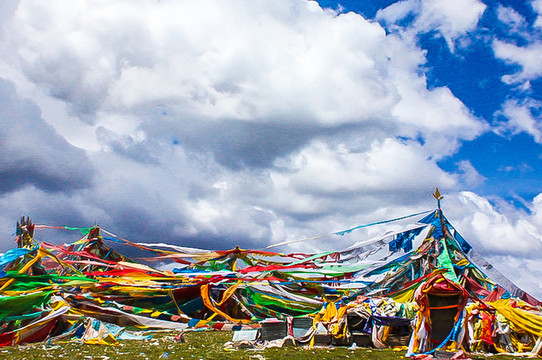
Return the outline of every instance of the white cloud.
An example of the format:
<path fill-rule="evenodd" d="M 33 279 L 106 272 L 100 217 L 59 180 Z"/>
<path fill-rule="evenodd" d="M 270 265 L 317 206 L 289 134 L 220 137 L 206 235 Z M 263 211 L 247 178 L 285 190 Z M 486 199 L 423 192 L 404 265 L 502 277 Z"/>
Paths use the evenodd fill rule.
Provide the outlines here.
<path fill-rule="evenodd" d="M 515 70 L 513 73 L 503 75 L 501 79 L 504 83 L 516 86 L 519 91 L 526 92 L 531 91 L 531 81 L 542 77 L 542 66 L 539 60 L 542 55 L 542 43 L 540 40 L 540 11 L 542 4 L 537 0 L 531 2 L 532 9 L 539 14 L 532 27 L 523 16 L 511 7 L 505 7 L 501 5 L 497 8 L 498 19 L 507 29 L 508 34 L 520 38 L 515 40 L 511 39 L 504 40 L 500 39 L 494 39 L 492 43 L 492 47 L 496 57 L 511 65 L 516 65 L 520 68 Z"/>
<path fill-rule="evenodd" d="M 84 151 L 72 146 L 62 137 L 57 134 L 54 128 L 45 123 L 41 115 L 40 109 L 34 102 L 20 97 L 12 82 L 0 78 L 0 143 L 0 151 L 2 155 L 0 159 L 0 194 L 17 190 L 25 186 L 31 185 L 47 191 L 68 191 L 85 188 L 91 186 L 93 175 L 93 170 Z"/>
<path fill-rule="evenodd" d="M 539 280 L 542 275 L 542 262 L 538 259 L 528 259 L 512 256 L 501 255 L 488 257 L 487 260 L 493 265 L 502 273 L 514 282 L 518 286 L 539 300 L 542 294 L 542 284 Z"/>
<path fill-rule="evenodd" d="M 526 31 L 527 26 L 527 22 L 524 17 L 511 7 L 506 7 L 500 4 L 497 9 L 497 16 L 499 20 L 510 28 L 512 34 L 519 34 L 524 36 L 528 36 L 528 33 Z"/>
<path fill-rule="evenodd" d="M 484 183 L 487 179 L 479 173 L 469 160 L 461 160 L 457 165 L 460 175 L 462 182 L 469 188 L 475 188 L 479 186 Z"/>
<path fill-rule="evenodd" d="M 395 3 L 384 9 L 379 11 L 376 18 L 391 23 L 395 23 L 406 18 L 411 14 L 415 17 L 414 21 L 408 26 L 406 31 L 411 31 L 417 33 L 427 33 L 431 31 L 438 31 L 446 40 L 450 49 L 454 50 L 454 41 L 458 39 L 466 33 L 475 29 L 487 6 L 483 2 L 476 0 L 408 0 Z"/>
<path fill-rule="evenodd" d="M 496 57 L 501 59 L 510 64 L 516 64 L 522 67 L 520 70 L 512 74 L 507 74 L 502 77 L 502 81 L 508 84 L 520 85 L 523 84 L 523 87 L 529 88 L 529 81 L 542 77 L 542 64 L 539 59 L 542 58 L 542 42 L 539 41 L 533 42 L 525 46 L 519 46 L 498 40 L 493 41 L 493 48 Z"/>
<path fill-rule="evenodd" d="M 463 212 L 470 216 L 464 216 L 454 225 L 459 231 L 476 241 L 480 252 L 492 255 L 514 255 L 526 257 L 532 257 L 535 250 L 542 248 L 542 222 L 538 220 L 541 200 L 537 197 L 532 201 L 532 215 L 528 215 L 520 210 L 508 207 L 503 209 L 497 209 L 486 199 L 471 192 L 461 192 L 458 197 Z"/>
<path fill-rule="evenodd" d="M 290 189 L 307 194 L 348 194 L 353 197 L 357 194 L 369 194 L 385 190 L 390 192 L 430 188 L 435 183 L 448 187 L 454 187 L 454 178 L 439 169 L 433 161 L 429 160 L 427 152 L 419 144 L 403 143 L 389 138 L 382 141 L 374 141 L 366 152 L 352 152 L 341 145 L 334 149 L 325 144 L 317 142 L 306 148 L 293 157 L 290 167 L 287 171 L 274 175 L 284 187 L 279 192 Z"/>
<path fill-rule="evenodd" d="M 337 17 L 325 13 L 310 2 L 294 1 L 274 5 L 264 2 L 240 3 L 239 9 L 216 2 L 202 4 L 165 1 L 153 6 L 147 2 L 104 2 L 87 6 L 85 2 L 51 4 L 44 9 L 39 3 L 24 2 L 20 5 L 14 21 L 11 25 L 11 41 L 17 41 L 15 55 L 22 70 L 31 80 L 46 86 L 53 95 L 68 102 L 79 115 L 91 116 L 100 108 L 130 109 L 158 102 L 173 102 L 199 115 L 250 120 L 299 112 L 301 118 L 309 117 L 325 124 L 335 125 L 362 111 L 365 117 L 376 115 L 395 101 L 394 90 L 384 82 L 377 66 L 386 58 L 375 45 L 386 41 L 384 30 L 354 14 L 344 14 Z M 335 88 L 333 94 L 325 91 L 331 87 Z M 295 16 L 296 24 L 292 23 L 290 16 Z"/>
<path fill-rule="evenodd" d="M 534 114 L 536 110 L 541 108 L 542 104 L 531 99 L 527 99 L 520 103 L 516 100 L 509 100 L 504 103 L 501 111 L 497 112 L 497 116 L 501 116 L 507 119 L 505 121 L 501 122 L 496 131 L 504 135 L 509 133 L 513 135 L 524 132 L 532 136 L 537 143 L 542 143 L 542 129 L 540 123 L 540 119 L 537 119 Z"/>
<path fill-rule="evenodd" d="M 532 0 L 531 3 L 531 5 L 538 15 L 536 20 L 534 24 L 535 27 L 542 28 L 542 0 Z"/>
<path fill-rule="evenodd" d="M 30 80 L 47 88 L 52 95 L 65 101 L 81 118 L 97 122 L 101 113 L 132 111 L 160 103 L 186 116 L 280 122 L 295 116 L 297 121 L 332 126 L 361 121 L 386 120 L 397 101 L 412 93 L 425 96 L 424 78 L 415 79 L 416 68 L 423 63 L 423 56 L 410 44 L 397 41 L 376 23 L 372 23 L 353 13 L 335 15 L 321 10 L 311 2 L 295 1 L 277 4 L 253 2 L 233 11 L 231 6 L 213 2 L 205 4 L 166 2 L 152 5 L 147 2 L 103 2 L 87 7 L 85 2 L 51 3 L 45 8 L 39 3 L 22 2 L 9 29 L 13 61 Z M 407 77 L 415 82 L 415 90 L 398 77 Z M 431 9 L 446 5 L 439 3 L 423 5 Z M 465 122 L 476 125 L 475 121 L 462 114 Z M 437 88 L 437 101 L 446 90 Z M 456 98 L 449 96 L 450 103 L 458 102 Z M 447 112 L 446 104 L 437 104 Z M 291 14 L 297 16 L 294 24 L 291 19 Z M 262 3 L 268 12 L 261 12 Z"/>
<path fill-rule="evenodd" d="M 470 244 L 496 268 L 520 287 L 539 299 L 542 295 L 542 289 L 538 280 L 542 263 L 538 255 L 542 249 L 542 195 L 538 195 L 530 202 L 524 203 L 529 209 L 529 213 L 497 199 L 496 205 L 491 204 L 486 198 L 471 192 L 461 192 L 457 194 L 447 194 L 443 204 L 444 212 L 448 219 Z"/>
<path fill-rule="evenodd" d="M 521 36 L 521 46 L 511 40 L 504 41 L 497 39 L 493 40 L 492 47 L 496 58 L 516 67 L 511 73 L 502 75 L 501 80 L 506 84 L 514 86 L 516 91 L 523 96 L 519 99 L 510 98 L 503 103 L 501 109 L 495 113 L 497 118 L 504 118 L 504 121 L 499 121 L 495 131 L 501 134 L 517 134 L 521 132 L 525 132 L 532 136 L 537 143 L 542 142 L 542 130 L 539 124 L 538 110 L 541 106 L 540 102 L 530 97 L 532 91 L 531 82 L 538 79 L 542 76 L 542 65 L 540 61 L 542 57 L 542 43 L 540 39 L 540 33 L 535 22 L 534 27 L 530 27 L 526 19 L 514 9 L 500 5 L 497 9 L 498 19 L 509 28 L 509 34 Z M 531 5 L 535 11 L 539 12 L 541 7 L 539 1 L 532 1 Z"/>
<path fill-rule="evenodd" d="M 469 111 L 460 100 L 455 97 L 448 88 L 438 88 L 426 91 L 420 91 L 422 84 L 414 80 L 410 84 L 400 83 L 398 89 L 402 96 L 401 101 L 394 107 L 393 112 L 399 121 L 416 126 L 408 128 L 420 132 L 427 142 L 427 146 L 433 153 L 435 157 L 450 155 L 459 145 L 455 142 L 459 139 L 451 134 L 462 131 L 462 139 L 467 140 L 472 139 L 488 128 L 483 122 L 473 122 Z M 418 91 L 411 90 L 418 85 Z M 445 132 L 448 127 L 450 133 Z"/>
<path fill-rule="evenodd" d="M 416 21 L 416 26 L 425 31 L 436 30 L 440 31 L 447 41 L 450 47 L 453 49 L 453 40 L 465 33 L 476 28 L 479 20 L 487 7 L 483 2 L 476 0 L 434 0 L 432 1 L 422 1 L 422 10 L 420 16 Z"/>
<path fill-rule="evenodd" d="M 2 224 L 7 224 L 28 209 L 31 215 L 76 226 L 99 222 L 106 228 L 134 239 L 161 240 L 211 248 L 241 245 L 256 247 L 281 240 L 336 231 L 356 224 L 400 216 L 428 208 L 425 199 L 435 186 L 452 191 L 458 187 L 457 176 L 442 171 L 435 161 L 456 151 L 461 140 L 471 139 L 486 130 L 486 125 L 471 114 L 447 87 L 428 89 L 423 70 L 425 55 L 414 39 L 386 33 L 380 25 L 353 13 L 338 14 L 320 9 L 314 1 L 240 1 L 231 2 L 77 1 L 22 1 L 12 16 L 3 19 L 0 74 L 10 79 L 21 92 L 43 110 L 42 119 L 72 146 L 77 146 L 95 171 L 92 184 L 55 197 L 55 211 L 41 211 L 39 203 L 51 199 L 48 191 L 28 185 L 7 194 L 0 203 Z M 457 28 L 445 24 L 456 16 L 444 2 L 424 4 L 428 12 L 441 8 L 442 31 L 452 39 L 471 27 L 464 21 Z"/>

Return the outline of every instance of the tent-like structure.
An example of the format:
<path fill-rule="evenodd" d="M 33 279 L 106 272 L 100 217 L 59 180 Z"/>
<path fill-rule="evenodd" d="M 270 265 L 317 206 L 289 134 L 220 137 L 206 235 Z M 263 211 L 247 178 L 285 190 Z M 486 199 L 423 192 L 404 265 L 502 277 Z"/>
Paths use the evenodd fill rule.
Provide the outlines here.
<path fill-rule="evenodd" d="M 16 247 L 0 256 L 0 347 L 59 338 L 75 338 L 87 343 L 116 344 L 123 338 L 141 336 L 133 332 L 151 329 L 180 330 L 198 328 L 225 330 L 253 329 L 268 326 L 268 319 L 276 319 L 300 343 L 313 344 L 323 340 L 338 344 L 350 344 L 363 338 L 368 339 L 367 344 L 378 348 L 408 344 L 407 355 L 428 353 L 438 350 L 457 350 L 538 354 L 542 345 L 542 317 L 540 302 L 516 286 L 488 263 L 450 224 L 440 209 L 440 195 L 436 190 L 438 208 L 432 211 L 355 227 L 330 235 L 342 236 L 364 227 L 423 217 L 397 231 L 356 243 L 346 249 L 321 253 L 300 253 L 286 254 L 270 251 L 274 244 L 263 250 L 234 249 L 225 251 L 202 250 L 161 243 L 133 243 L 98 227 L 61 229 L 81 232 L 83 236 L 71 244 L 57 245 L 35 241 L 34 232 L 55 226 L 35 225 L 29 218 L 22 218 L 17 225 Z M 114 249 L 118 245 L 133 248 L 151 255 L 131 259 Z M 154 261 L 173 262 L 179 266 L 164 270 L 148 265 Z M 302 333 L 296 332 L 296 320 L 308 318 L 311 325 Z"/>

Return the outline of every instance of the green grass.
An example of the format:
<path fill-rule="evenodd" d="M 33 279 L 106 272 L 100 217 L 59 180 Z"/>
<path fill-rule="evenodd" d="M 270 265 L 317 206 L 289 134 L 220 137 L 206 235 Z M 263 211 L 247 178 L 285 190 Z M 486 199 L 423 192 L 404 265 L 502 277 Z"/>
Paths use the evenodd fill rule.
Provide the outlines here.
<path fill-rule="evenodd" d="M 55 359 L 59 360 L 72 359 L 82 360 L 89 359 L 172 359 L 186 359 L 190 360 L 211 359 L 216 360 L 225 359 L 268 360 L 291 359 L 295 360 L 316 359 L 320 360 L 329 359 L 358 359 L 387 360 L 404 359 L 405 351 L 362 349 L 351 350 L 345 347 L 336 347 L 332 348 L 320 347 L 311 348 L 305 347 L 296 347 L 274 348 L 261 351 L 247 350 L 225 351 L 222 346 L 232 339 L 232 332 L 205 331 L 207 332 L 190 332 L 185 334 L 186 342 L 178 343 L 173 340 L 174 333 L 159 332 L 154 334 L 152 339 L 143 341 L 139 340 L 122 341 L 120 346 L 88 345 L 73 341 L 58 342 L 50 344 L 33 344 L 14 347 L 6 347 L 0 348 L 0 359 Z M 497 360 L 518 359 L 511 357 L 499 356 Z"/>

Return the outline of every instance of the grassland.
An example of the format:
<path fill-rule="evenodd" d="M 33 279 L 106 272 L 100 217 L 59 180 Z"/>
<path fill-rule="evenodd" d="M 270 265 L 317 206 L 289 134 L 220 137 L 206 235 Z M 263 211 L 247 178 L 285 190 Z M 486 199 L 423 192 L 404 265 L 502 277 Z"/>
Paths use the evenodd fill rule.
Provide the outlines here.
<path fill-rule="evenodd" d="M 174 333 L 155 333 L 152 339 L 143 341 L 139 340 L 122 341 L 120 346 L 88 345 L 73 341 L 56 342 L 51 344 L 44 343 L 13 347 L 0 348 L 0 359 L 55 359 L 59 360 L 72 359 L 82 360 L 99 359 L 127 359 L 131 360 L 142 359 L 176 359 L 199 360 L 211 359 L 218 360 L 222 359 L 273 360 L 284 359 L 301 360 L 316 359 L 320 360 L 333 359 L 354 359 L 389 360 L 404 359 L 404 351 L 365 349 L 361 348 L 354 350 L 344 347 L 317 347 L 313 348 L 303 347 L 294 347 L 274 348 L 258 351 L 247 349 L 231 351 L 224 350 L 224 344 L 232 339 L 232 332 L 190 332 L 185 335 L 186 342 L 174 342 Z M 512 357 L 498 356 L 497 360 L 516 359 Z"/>

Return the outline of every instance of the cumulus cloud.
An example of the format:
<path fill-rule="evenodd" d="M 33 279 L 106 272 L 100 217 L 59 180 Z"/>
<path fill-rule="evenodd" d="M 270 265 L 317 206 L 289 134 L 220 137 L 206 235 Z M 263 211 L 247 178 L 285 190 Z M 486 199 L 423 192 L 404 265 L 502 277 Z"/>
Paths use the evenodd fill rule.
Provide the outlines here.
<path fill-rule="evenodd" d="M 532 8 L 534 9 L 537 14 L 537 17 L 535 21 L 534 26 L 539 27 L 537 28 L 542 28 L 542 1 L 540 0 L 533 0 L 531 3 Z"/>
<path fill-rule="evenodd" d="M 365 193 L 366 195 L 381 191 L 394 192 L 400 193 L 407 189 L 428 189 L 436 182 L 443 186 L 452 187 L 455 179 L 438 168 L 434 162 L 427 159 L 427 154 L 419 144 L 402 143 L 393 139 L 388 138 L 381 141 L 374 141 L 368 151 L 362 152 L 351 152 L 341 144 L 337 149 L 330 148 L 327 144 L 316 143 L 294 156 L 289 169 L 276 177 L 284 177 L 277 181 L 287 188 L 303 193 L 317 195 L 326 194 L 331 196 L 336 195 L 345 195 L 349 197 L 356 194 Z M 402 179 L 401 183 L 396 181 Z"/>
<path fill-rule="evenodd" d="M 530 88 L 528 82 L 541 77 L 542 75 L 542 65 L 539 60 L 542 56 L 542 42 L 539 41 L 533 42 L 525 46 L 521 46 L 498 40 L 493 42 L 493 49 L 495 53 L 495 56 L 510 64 L 516 64 L 520 66 L 520 70 L 514 73 L 505 75 L 502 77 L 502 81 L 508 84 L 518 85 L 523 85 L 524 88 Z"/>
<path fill-rule="evenodd" d="M 18 190 L 27 186 L 32 186 L 46 191 L 57 192 L 69 192 L 90 187 L 93 176 L 93 168 L 84 151 L 72 146 L 63 138 L 57 134 L 53 127 L 46 123 L 41 116 L 40 109 L 30 100 L 19 97 L 12 82 L 0 78 L 0 143 L 0 151 L 2 155 L 0 159 L 0 194 Z"/>
<path fill-rule="evenodd" d="M 416 75 L 417 68 L 424 62 L 423 55 L 413 45 L 386 35 L 381 27 L 353 13 L 337 15 L 325 12 L 312 2 L 295 1 L 271 5 L 255 2 L 241 6 L 241 12 L 219 3 L 200 4 L 165 2 L 151 6 L 148 2 L 131 3 L 105 2 L 85 8 L 85 2 L 44 7 L 38 3 L 22 3 L 10 25 L 9 41 L 14 43 L 13 61 L 28 78 L 48 89 L 51 95 L 63 100 L 82 118 L 99 123 L 102 113 L 144 111 L 155 110 L 153 114 L 145 114 L 153 123 L 165 117 L 172 127 L 182 123 L 182 132 L 189 132 L 195 127 L 198 133 L 216 125 L 216 121 L 230 120 L 232 129 L 240 122 L 255 122 L 259 124 L 290 124 L 332 127 L 353 123 L 390 122 L 390 109 L 410 93 L 425 93 L 424 78 Z M 462 112 L 461 121 L 477 127 L 477 122 Z M 446 89 L 438 89 L 436 98 L 441 98 Z M 416 88 L 405 87 L 408 81 L 414 81 Z M 453 96 L 448 96 L 448 102 L 458 102 Z M 38 13 L 40 21 L 33 21 Z M 294 24 L 289 16 L 296 16 Z M 448 105 L 438 103 L 437 108 Z"/>
<path fill-rule="evenodd" d="M 508 206 L 497 208 L 484 198 L 471 192 L 460 192 L 457 198 L 460 204 L 453 204 L 454 209 L 462 208 L 470 215 L 460 217 L 454 226 L 474 241 L 478 246 L 478 250 L 491 256 L 498 256 L 514 255 L 528 258 L 533 257 L 535 253 L 542 249 L 542 236 L 540 231 L 542 224 L 540 217 L 540 196 L 536 197 L 531 204 L 531 214 Z"/>
<path fill-rule="evenodd" d="M 509 37 L 505 39 L 494 38 L 491 44 L 495 57 L 510 65 L 511 70 L 501 76 L 501 81 L 512 87 L 513 91 L 495 114 L 496 122 L 493 131 L 502 135 L 514 135 L 524 132 L 532 136 L 535 142 L 540 143 L 542 139 L 540 124 L 540 103 L 533 94 L 531 83 L 540 79 L 542 75 L 542 66 L 539 60 L 542 56 L 542 43 L 540 39 L 540 31 L 538 23 L 540 16 L 540 2 L 536 0 L 530 3 L 534 11 L 538 13 L 538 19 L 532 24 L 522 15 L 512 8 L 499 5 L 497 9 L 497 16 L 499 21 L 507 30 Z"/>
<path fill-rule="evenodd" d="M 500 4 L 497 9 L 497 16 L 500 22 L 506 25 L 510 29 L 512 34 L 529 35 L 526 34 L 527 22 L 525 18 L 515 10 L 510 7 L 506 7 Z"/>
<path fill-rule="evenodd" d="M 498 127 L 495 130 L 501 134 L 506 135 L 508 134 L 515 135 L 519 133 L 524 132 L 532 136 L 537 143 L 542 143 L 542 129 L 540 123 L 540 119 L 535 115 L 542 106 L 540 102 L 528 98 L 520 103 L 518 100 L 509 100 L 504 103 L 501 111 L 497 112 L 497 116 L 506 119 L 500 122 Z"/>
<path fill-rule="evenodd" d="M 469 160 L 463 160 L 458 162 L 457 166 L 462 182 L 469 188 L 475 188 L 479 186 L 484 183 L 487 179 L 479 173 Z"/>
<path fill-rule="evenodd" d="M 542 262 L 537 259 L 529 259 L 511 256 L 501 255 L 499 256 L 491 256 L 488 260 L 502 273 L 510 279 L 517 285 L 535 297 L 540 298 L 540 294 L 542 294 L 542 285 L 539 280 L 542 275 Z"/>
<path fill-rule="evenodd" d="M 455 48 L 454 42 L 466 33 L 475 29 L 487 6 L 483 2 L 476 0 L 409 0 L 397 2 L 378 12 L 377 19 L 384 21 L 390 24 L 397 24 L 406 21 L 407 23 L 406 31 L 417 33 L 427 33 L 433 31 L 437 32 L 444 37 L 451 51 Z M 409 17 L 414 18 L 408 22 Z"/>
<path fill-rule="evenodd" d="M 401 123 L 415 124 L 417 126 L 409 128 L 418 132 L 423 138 L 426 143 L 426 148 L 431 149 L 434 158 L 439 158 L 451 154 L 459 147 L 458 140 L 471 140 L 487 129 L 487 125 L 483 121 L 473 122 L 469 111 L 460 100 L 455 97 L 448 88 L 437 88 L 429 91 L 421 90 L 418 86 L 418 91 L 412 91 L 414 82 L 407 87 L 402 83 L 398 85 L 402 95 L 401 101 L 394 107 L 393 112 Z M 461 138 L 452 135 L 458 131 L 462 131 Z"/>
<path fill-rule="evenodd" d="M 209 2 L 144 1 L 56 2 L 23 1 L 2 22 L 0 74 L 10 79 L 20 91 L 35 98 L 34 110 L 43 109 L 42 116 L 29 116 L 42 122 L 35 135 L 47 135 L 56 145 L 35 155 L 39 159 L 54 158 L 71 170 L 39 173 L 30 186 L 8 188 L 1 202 L 3 225 L 19 217 L 17 209 L 28 209 L 35 219 L 74 226 L 99 223 L 107 229 L 134 240 L 163 241 L 207 248 L 256 247 L 288 239 L 328 233 L 373 220 L 396 217 L 432 207 L 425 202 L 434 186 L 454 191 L 459 178 L 440 169 L 436 161 L 455 152 L 462 140 L 472 139 L 487 130 L 487 124 L 475 117 L 445 86 L 428 90 L 423 70 L 425 55 L 414 39 L 387 33 L 379 24 L 354 13 L 341 14 L 322 9 L 314 2 L 296 0 L 276 2 L 239 0 L 233 3 Z M 442 23 L 456 19 L 444 2 L 424 3 L 428 12 L 442 10 Z M 472 26 L 463 21 L 456 29 L 449 24 L 439 27 L 451 40 Z M 17 106 L 19 100 L 10 97 L 5 106 Z M 59 189 L 59 197 L 51 197 L 50 189 Z M 314 244 L 314 249 L 330 244 Z M 49 175 L 49 186 L 42 185 Z M 39 202 L 51 204 L 41 208 Z"/>
<path fill-rule="evenodd" d="M 498 199 L 492 202 L 481 196 L 471 192 L 464 191 L 446 196 L 444 202 L 444 211 L 447 217 L 458 231 L 471 243 L 476 250 L 501 272 L 515 283 L 535 296 L 540 296 L 542 287 L 537 279 L 542 265 L 538 255 L 542 249 L 542 195 L 536 196 L 532 202 L 524 203 L 529 211 L 521 210 L 509 204 Z"/>
<path fill-rule="evenodd" d="M 542 43 L 540 39 L 539 19 L 541 6 L 537 0 L 531 3 L 533 10 L 539 14 L 537 20 L 531 26 L 524 17 L 512 8 L 509 7 L 499 6 L 497 10 L 498 19 L 502 24 L 508 28 L 510 34 L 519 36 L 516 41 L 508 39 L 504 40 L 500 39 L 494 39 L 492 46 L 496 57 L 511 65 L 516 65 L 520 68 L 513 73 L 502 76 L 502 81 L 508 84 L 516 86 L 522 90 L 530 90 L 530 81 L 540 78 L 542 74 L 542 66 L 538 60 L 542 54 Z"/>

